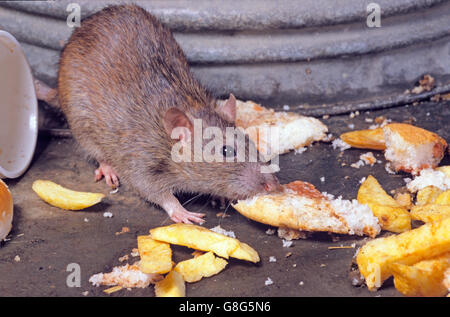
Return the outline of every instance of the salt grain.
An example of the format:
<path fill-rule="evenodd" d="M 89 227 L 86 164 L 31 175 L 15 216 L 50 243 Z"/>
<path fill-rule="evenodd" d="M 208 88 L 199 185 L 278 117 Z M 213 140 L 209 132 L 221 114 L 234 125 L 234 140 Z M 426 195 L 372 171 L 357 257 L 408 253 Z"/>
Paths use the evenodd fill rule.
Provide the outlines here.
<path fill-rule="evenodd" d="M 332 140 L 332 145 L 333 149 L 335 149 L 339 148 L 340 151 L 343 151 L 350 148 L 351 146 L 339 138 L 338 138 L 333 141 Z"/>

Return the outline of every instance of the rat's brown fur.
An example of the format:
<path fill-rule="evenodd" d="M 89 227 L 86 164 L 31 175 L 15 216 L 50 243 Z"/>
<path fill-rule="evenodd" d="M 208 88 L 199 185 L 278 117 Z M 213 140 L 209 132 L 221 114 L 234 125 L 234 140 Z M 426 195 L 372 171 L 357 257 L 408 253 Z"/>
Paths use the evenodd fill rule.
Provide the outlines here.
<path fill-rule="evenodd" d="M 224 130 L 228 126 L 233 126 L 217 113 L 215 100 L 193 77 L 184 54 L 169 30 L 154 17 L 143 9 L 133 4 L 108 7 L 84 20 L 71 36 L 61 55 L 58 82 L 58 98 L 75 138 L 90 157 L 111 165 L 120 176 L 121 182 L 131 186 L 145 199 L 160 204 L 168 194 L 179 191 L 198 192 L 224 196 L 232 199 L 248 197 L 262 191 L 264 183 L 271 177 L 259 172 L 260 163 L 176 163 L 171 160 L 171 149 L 176 140 L 171 140 L 164 127 L 163 118 L 168 109 L 175 107 L 186 113 L 190 119 L 201 118 L 204 126 L 217 126 Z"/>

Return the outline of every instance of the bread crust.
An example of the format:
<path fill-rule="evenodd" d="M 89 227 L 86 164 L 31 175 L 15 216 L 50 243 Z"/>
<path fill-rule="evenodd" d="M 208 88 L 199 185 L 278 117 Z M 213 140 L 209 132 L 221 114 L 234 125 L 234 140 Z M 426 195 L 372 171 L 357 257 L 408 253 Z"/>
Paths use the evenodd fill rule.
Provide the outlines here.
<path fill-rule="evenodd" d="M 10 231 L 12 227 L 13 211 L 13 200 L 10 192 L 6 184 L 0 179 L 0 241 L 6 237 Z"/>
<path fill-rule="evenodd" d="M 435 133 L 429 131 L 422 128 L 407 124 L 401 123 L 392 123 L 385 126 L 383 130 L 390 130 L 399 134 L 405 142 L 407 142 L 413 145 L 421 145 L 429 143 L 435 143 L 441 146 L 445 149 L 447 146 L 447 142 L 441 137 Z M 440 152 L 436 154 L 440 154 Z"/>
<path fill-rule="evenodd" d="M 303 116 L 293 112 L 276 111 L 264 107 L 251 101 L 244 102 L 237 100 L 236 109 L 237 113 L 236 120 L 236 126 L 242 128 L 248 134 L 250 138 L 255 144 L 260 153 L 269 159 L 279 154 L 283 154 L 296 149 L 302 148 L 309 145 L 313 142 L 322 140 L 326 138 L 327 126 L 316 118 Z M 274 145 L 268 128 L 276 128 L 280 134 L 278 147 Z"/>
<path fill-rule="evenodd" d="M 297 230 L 308 231 L 324 231 L 343 234 L 355 234 L 355 228 L 351 228 L 345 218 L 336 211 L 333 207 L 330 199 L 321 193 L 311 184 L 299 181 L 296 181 L 282 186 L 282 191 L 265 195 L 261 195 L 245 200 L 241 200 L 232 206 L 239 212 L 250 219 L 277 227 L 284 227 Z M 380 231 L 379 226 L 366 225 L 359 234 L 364 233 L 374 238 Z"/>
<path fill-rule="evenodd" d="M 448 143 L 441 137 L 435 133 L 408 124 L 398 123 L 387 124 L 383 129 L 386 143 L 386 150 L 385 155 L 386 159 L 392 162 L 395 170 L 397 171 L 401 170 L 408 173 L 417 174 L 422 170 L 428 168 L 435 168 L 443 158 Z"/>

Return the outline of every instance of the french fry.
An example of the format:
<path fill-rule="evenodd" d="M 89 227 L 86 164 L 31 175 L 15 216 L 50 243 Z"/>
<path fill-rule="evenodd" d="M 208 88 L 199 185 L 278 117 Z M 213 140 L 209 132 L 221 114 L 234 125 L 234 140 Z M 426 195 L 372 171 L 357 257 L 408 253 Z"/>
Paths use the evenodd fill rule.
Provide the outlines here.
<path fill-rule="evenodd" d="M 115 286 L 108 288 L 102 291 L 105 293 L 109 295 L 115 292 L 122 290 L 123 288 L 124 287 L 118 285 L 116 286 Z"/>
<path fill-rule="evenodd" d="M 234 238 L 228 237 L 203 227 L 197 225 L 180 223 L 176 223 L 168 226 L 155 228 L 150 230 L 150 235 L 154 240 L 163 241 L 168 243 L 180 245 L 203 251 L 211 251 L 218 255 L 227 259 L 231 256 L 236 258 L 254 262 L 254 263 L 259 262 L 259 255 L 254 249 Z"/>
<path fill-rule="evenodd" d="M 394 198 L 399 205 L 408 209 L 410 209 L 412 206 L 412 199 L 410 194 L 408 193 L 399 193 L 395 195 Z"/>
<path fill-rule="evenodd" d="M 428 186 L 418 191 L 416 197 L 416 205 L 418 206 L 430 204 L 434 203 L 436 199 L 443 191 L 437 187 L 433 186 Z"/>
<path fill-rule="evenodd" d="M 356 261 L 360 272 L 364 277 L 369 290 L 373 291 L 380 287 L 383 281 L 392 275 L 391 263 L 396 263 L 408 265 L 446 253 L 450 251 L 450 218 L 446 218 L 442 220 L 428 223 L 418 228 L 395 235 L 374 239 L 365 244 L 359 251 L 356 257 Z"/>
<path fill-rule="evenodd" d="M 450 205 L 450 190 L 447 190 L 447 191 L 440 193 L 436 198 L 434 202 L 435 204 L 442 205 Z"/>
<path fill-rule="evenodd" d="M 171 272 L 167 274 L 165 278 L 161 281 L 157 282 L 155 285 L 155 295 L 158 297 L 185 297 L 186 290 L 185 289 L 185 283 L 181 274 L 175 271 L 171 271 Z"/>
<path fill-rule="evenodd" d="M 348 132 L 341 135 L 340 138 L 345 142 L 351 146 L 357 148 L 379 150 L 385 150 L 386 148 L 383 129 L 381 128 L 375 128 L 377 129 L 360 130 Z"/>
<path fill-rule="evenodd" d="M 258 254 L 257 251 L 247 244 L 242 242 L 240 242 L 239 247 L 233 251 L 230 255 L 232 257 L 243 260 L 249 261 L 255 263 L 259 262 L 260 259 Z"/>
<path fill-rule="evenodd" d="M 140 259 L 139 266 L 140 270 L 144 273 L 154 273 L 163 274 L 169 272 L 172 268 L 172 252 L 169 244 L 164 242 L 157 241 L 148 236 L 137 236 L 138 245 L 138 249 L 141 260 Z"/>
<path fill-rule="evenodd" d="M 412 219 L 422 221 L 426 223 L 441 220 L 445 218 L 450 217 L 450 205 L 427 204 L 427 205 L 414 206 L 411 210 L 410 213 Z"/>
<path fill-rule="evenodd" d="M 187 282 L 195 282 L 199 281 L 202 277 L 209 277 L 218 273 L 224 269 L 227 265 L 227 261 L 219 257 L 215 257 L 213 252 L 207 252 L 207 253 L 197 256 L 191 259 L 180 262 L 175 266 L 174 270 L 182 275 L 184 280 Z"/>
<path fill-rule="evenodd" d="M 51 181 L 45 180 L 37 180 L 33 182 L 32 188 L 40 198 L 49 204 L 56 207 L 67 210 L 81 210 L 96 204 L 100 202 L 106 195 L 99 193 L 82 192 L 70 190 Z"/>
<path fill-rule="evenodd" d="M 443 283 L 444 277 L 444 273 L 450 265 L 450 253 L 445 253 L 445 254 L 429 259 L 421 261 L 411 266 L 397 263 L 391 263 L 390 268 L 394 277 L 394 285 L 398 291 L 407 296 L 426 296 L 428 297 L 443 296 L 447 294 L 448 290 Z"/>
<path fill-rule="evenodd" d="M 378 182 L 373 176 L 369 175 L 365 181 L 363 182 L 358 191 L 357 198 L 358 202 L 362 204 L 367 204 L 379 221 L 382 229 L 385 230 L 400 233 L 411 229 L 411 218 L 406 208 L 402 206 L 393 198 L 387 194 Z"/>

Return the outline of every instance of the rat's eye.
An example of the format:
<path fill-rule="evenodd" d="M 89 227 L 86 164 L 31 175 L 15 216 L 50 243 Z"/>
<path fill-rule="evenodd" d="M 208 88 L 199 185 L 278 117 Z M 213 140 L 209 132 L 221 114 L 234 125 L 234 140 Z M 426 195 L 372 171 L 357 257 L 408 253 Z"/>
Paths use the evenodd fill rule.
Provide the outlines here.
<path fill-rule="evenodd" d="M 235 149 L 231 146 L 225 145 L 222 149 L 222 153 L 224 157 L 235 157 L 236 155 Z"/>

